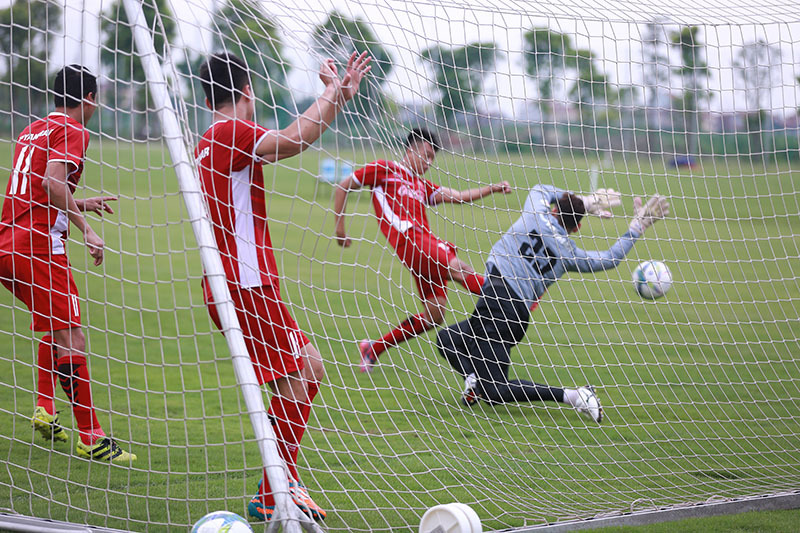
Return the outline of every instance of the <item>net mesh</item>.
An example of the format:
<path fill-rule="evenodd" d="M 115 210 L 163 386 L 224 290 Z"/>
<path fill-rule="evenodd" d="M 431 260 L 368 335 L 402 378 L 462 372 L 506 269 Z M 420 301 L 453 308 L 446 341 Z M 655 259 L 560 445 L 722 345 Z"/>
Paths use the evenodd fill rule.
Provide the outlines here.
<path fill-rule="evenodd" d="M 212 122 L 199 81 L 199 67 L 209 53 L 226 50 L 243 58 L 250 68 L 257 122 L 275 130 L 288 126 L 323 90 L 317 77 L 320 61 L 332 56 L 341 68 L 351 50 L 369 50 L 375 65 L 359 91 L 320 140 L 300 156 L 264 166 L 267 209 L 284 302 L 324 359 L 326 376 L 301 447 L 299 471 L 332 531 L 413 530 L 428 507 L 457 500 L 474 507 L 487 531 L 706 501 L 776 494 L 798 489 L 800 314 L 798 65 L 800 10 L 794 3 L 705 2 L 624 4 L 484 2 L 287 2 L 146 0 L 142 7 L 191 151 Z M 95 268 L 76 230 L 67 247 L 81 301 L 94 400 L 103 428 L 139 457 L 129 468 L 76 457 L 77 434 L 69 403 L 56 385 L 56 405 L 70 442 L 47 442 L 30 427 L 36 392 L 38 338 L 29 329 L 30 313 L 9 291 L 0 291 L 0 370 L 0 509 L 24 515 L 139 531 L 183 530 L 209 511 L 225 509 L 244 515 L 263 468 L 224 339 L 210 321 L 200 286 L 203 267 L 125 12 L 117 2 L 57 3 L 16 0 L 0 9 L 0 170 L 11 176 L 16 137 L 32 120 L 50 111 L 46 91 L 58 67 L 79 62 L 99 74 L 99 112 L 88 125 L 92 137 L 77 197 L 115 196 L 114 214 L 87 217 L 107 245 L 105 263 Z M 492 246 L 517 218 L 530 188 L 545 183 L 584 194 L 602 186 L 623 192 L 623 205 L 611 219 L 587 218 L 574 238 L 582 249 L 605 250 L 626 230 L 633 214 L 632 198 L 659 193 L 670 199 L 672 215 L 647 232 L 617 269 L 595 274 L 569 274 L 552 286 L 532 317 L 525 339 L 512 352 L 510 376 L 560 387 L 594 384 L 606 412 L 602 426 L 588 421 L 566 406 L 542 402 L 462 407 L 463 381 L 436 352 L 434 330 L 387 350 L 372 374 L 360 374 L 358 340 L 377 339 L 422 309 L 412 277 L 378 229 L 368 188 L 350 194 L 346 224 L 353 246 L 341 249 L 334 240 L 333 184 L 374 160 L 401 160 L 405 135 L 416 125 L 438 132 L 443 146 L 426 178 L 457 191 L 508 180 L 514 190 L 465 204 L 444 204 L 428 212 L 433 233 L 458 247 L 458 257 L 481 273 Z M 634 291 L 630 273 L 644 260 L 665 261 L 675 280 L 671 292 L 657 301 L 644 301 Z M 450 284 L 445 324 L 461 320 L 473 313 L 476 297 Z"/>

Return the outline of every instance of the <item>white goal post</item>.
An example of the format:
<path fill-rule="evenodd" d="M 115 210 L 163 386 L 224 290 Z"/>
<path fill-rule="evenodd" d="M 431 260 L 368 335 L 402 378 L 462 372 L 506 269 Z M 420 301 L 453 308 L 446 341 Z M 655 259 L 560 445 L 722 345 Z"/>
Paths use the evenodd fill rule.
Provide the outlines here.
<path fill-rule="evenodd" d="M 800 13 L 792 2 L 733 4 L 709 0 L 680 6 L 544 2 L 359 0 L 92 0 L 69 2 L 8 0 L 0 10 L 0 177 L 22 170 L 13 159 L 17 137 L 29 123 L 53 110 L 49 87 L 61 66 L 79 62 L 98 75 L 98 112 L 87 124 L 91 138 L 76 198 L 111 196 L 114 213 L 85 216 L 107 245 L 104 265 L 94 267 L 77 230 L 72 231 L 67 249 L 78 289 L 95 407 L 104 429 L 139 458 L 129 465 L 108 464 L 76 456 L 77 427 L 55 372 L 53 396 L 68 442 L 46 440 L 30 426 L 41 385 L 40 334 L 30 331 L 30 311 L 9 290 L 0 291 L 0 529 L 15 531 L 186 531 L 206 513 L 225 509 L 243 516 L 266 467 L 278 509 L 274 522 L 250 521 L 254 531 L 416 531 L 426 510 L 441 503 L 464 502 L 479 515 L 485 531 L 561 531 L 800 507 L 800 67 Z M 572 238 L 581 249 L 605 252 L 627 230 L 634 214 L 634 197 L 667 196 L 671 214 L 646 232 L 614 269 L 596 273 L 569 272 L 549 288 L 530 317 L 523 340 L 511 350 L 508 377 L 569 390 L 592 384 L 603 407 L 604 421 L 598 425 L 563 403 L 544 401 L 462 404 L 465 380 L 438 351 L 437 331 L 471 316 L 479 298 L 459 283 L 431 282 L 445 318 L 434 326 L 418 293 L 422 289 L 384 235 L 375 209 L 387 209 L 386 188 L 350 190 L 343 220 L 351 246 L 338 246 L 335 207 L 336 186 L 373 161 L 406 162 L 406 139 L 413 127 L 433 132 L 441 146 L 424 178 L 456 192 L 509 181 L 511 192 L 427 207 L 430 230 L 481 275 L 494 245 L 522 213 L 530 189 L 543 184 L 585 195 L 604 187 L 620 191 L 622 203 L 611 218 L 586 217 Z M 341 75 L 353 50 L 372 55 L 372 70 L 324 135 L 299 156 L 264 165 L 264 200 L 284 303 L 304 334 L 320 352 L 326 372 L 299 448 L 298 473 L 327 518 L 317 525 L 294 504 L 273 426 L 267 386 L 259 386 L 229 289 L 192 151 L 212 120 L 200 80 L 200 67 L 212 53 L 228 52 L 246 61 L 257 123 L 271 130 L 284 129 L 322 93 L 319 65 L 332 57 Z M 670 292 L 655 301 L 639 297 L 631 277 L 638 264 L 652 259 L 666 263 L 674 279 Z M 379 341 L 382 351 L 373 372 L 360 372 L 362 340 Z M 220 334 L 208 314 L 200 284 L 207 279 L 226 335 Z"/>

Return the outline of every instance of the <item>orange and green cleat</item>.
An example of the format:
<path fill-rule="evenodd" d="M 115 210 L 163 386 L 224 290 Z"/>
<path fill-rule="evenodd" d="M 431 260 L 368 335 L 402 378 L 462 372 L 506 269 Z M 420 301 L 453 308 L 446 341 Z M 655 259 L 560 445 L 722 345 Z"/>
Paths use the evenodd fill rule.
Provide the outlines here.
<path fill-rule="evenodd" d="M 290 478 L 289 483 L 289 491 L 295 504 L 297 505 L 300 510 L 317 522 L 324 520 L 327 516 L 325 511 L 316 504 L 310 496 L 306 487 L 300 482 Z"/>

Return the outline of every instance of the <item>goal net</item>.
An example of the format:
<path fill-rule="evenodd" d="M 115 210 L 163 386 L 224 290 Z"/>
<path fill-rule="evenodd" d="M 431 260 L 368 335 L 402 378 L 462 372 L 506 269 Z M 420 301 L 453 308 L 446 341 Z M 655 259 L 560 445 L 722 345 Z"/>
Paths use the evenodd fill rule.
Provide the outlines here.
<path fill-rule="evenodd" d="M 313 499 L 328 513 L 324 528 L 333 531 L 415 531 L 427 508 L 458 501 L 475 509 L 486 531 L 517 530 L 583 519 L 728 502 L 764 501 L 800 490 L 800 244 L 800 70 L 800 13 L 792 2 L 762 4 L 686 3 L 679 6 L 544 2 L 366 1 L 144 0 L 141 15 L 159 65 L 153 76 L 122 0 L 73 3 L 13 0 L 0 5 L 0 171 L 11 177 L 16 138 L 31 122 L 53 110 L 47 89 L 60 67 L 78 62 L 98 75 L 98 113 L 86 124 L 92 136 L 76 198 L 111 196 L 114 213 L 86 218 L 106 243 L 105 262 L 95 268 L 77 229 L 69 236 L 68 253 L 80 298 L 93 401 L 102 427 L 138 459 L 128 466 L 84 459 L 74 453 L 79 439 L 70 404 L 57 382 L 52 388 L 68 442 L 47 441 L 30 425 L 41 383 L 37 369 L 40 334 L 30 331 L 30 311 L 6 289 L 0 295 L 0 530 L 38 519 L 133 531 L 184 531 L 211 510 L 227 510 L 245 516 L 263 469 L 263 436 L 251 423 L 252 409 L 238 382 L 228 343 L 209 317 L 201 285 L 210 250 L 195 237 L 200 221 L 187 206 L 205 204 L 175 179 L 183 172 L 198 180 L 193 150 L 213 120 L 200 81 L 200 65 L 213 52 L 227 51 L 248 63 L 257 122 L 270 130 L 285 128 L 321 94 L 320 63 L 333 57 L 341 75 L 351 51 L 369 51 L 374 68 L 325 134 L 301 155 L 264 166 L 265 202 L 284 303 L 324 360 L 325 377 L 300 447 L 298 470 Z M 447 286 L 444 323 L 385 350 L 372 373 L 360 373 L 360 340 L 378 340 L 424 310 L 414 278 L 381 232 L 369 187 L 350 192 L 344 225 L 353 245 L 340 248 L 335 237 L 335 185 L 374 160 L 402 161 L 407 133 L 416 126 L 436 133 L 442 146 L 425 177 L 438 186 L 461 191 L 508 180 L 512 192 L 427 209 L 432 233 L 457 248 L 457 257 L 483 274 L 491 248 L 520 216 L 529 191 L 540 183 L 583 194 L 607 187 L 623 193 L 613 218 L 586 217 L 573 239 L 582 250 L 608 250 L 634 218 L 633 199 L 659 193 L 669 199 L 671 214 L 645 233 L 615 270 L 565 274 L 542 298 L 520 343 L 510 353 L 509 377 L 567 389 L 592 384 L 605 412 L 600 425 L 557 402 L 461 403 L 465 381 L 436 350 L 436 332 L 471 315 L 478 298 L 456 282 Z M 664 261 L 675 281 L 663 299 L 643 300 L 635 290 L 631 275 L 639 262 Z"/>

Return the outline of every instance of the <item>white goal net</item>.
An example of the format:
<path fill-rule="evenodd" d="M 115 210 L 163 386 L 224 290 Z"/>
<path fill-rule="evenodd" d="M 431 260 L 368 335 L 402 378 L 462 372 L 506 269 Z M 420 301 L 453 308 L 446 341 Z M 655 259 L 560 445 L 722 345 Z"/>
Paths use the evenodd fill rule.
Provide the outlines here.
<path fill-rule="evenodd" d="M 0 530 L 28 518 L 134 531 L 184 531 L 209 511 L 226 510 L 245 516 L 264 469 L 262 434 L 251 425 L 252 408 L 238 383 L 228 344 L 210 317 L 201 286 L 210 249 L 197 243 L 198 218 L 187 205 L 208 205 L 208 195 L 182 193 L 176 174 L 187 173 L 201 186 L 193 151 L 213 123 L 199 73 L 211 53 L 229 52 L 248 64 L 256 123 L 270 130 L 284 130 L 323 93 L 319 65 L 332 57 L 341 76 L 352 51 L 369 52 L 373 68 L 324 134 L 302 154 L 264 165 L 264 199 L 283 303 L 323 359 L 325 373 L 299 448 L 298 475 L 327 516 L 323 528 L 332 531 L 416 531 L 426 509 L 457 501 L 475 509 L 486 531 L 512 530 L 625 513 L 796 494 L 800 487 L 800 107 L 800 9 L 792 2 L 741 2 L 621 3 L 293 0 L 146 0 L 139 3 L 159 68 L 149 73 L 122 0 L 67 2 L 8 0 L 0 4 L 0 174 L 13 181 L 30 169 L 14 158 L 19 134 L 53 110 L 53 77 L 64 65 L 81 64 L 98 76 L 97 112 L 86 124 L 91 137 L 75 198 L 107 197 L 114 212 L 85 217 L 107 246 L 103 263 L 97 267 L 74 226 L 66 248 L 78 292 L 94 409 L 105 432 L 138 458 L 128 465 L 87 459 L 76 453 L 81 437 L 52 358 L 40 357 L 42 332 L 30 331 L 31 312 L 9 289 L 0 292 Z M 670 202 L 670 215 L 645 232 L 615 269 L 592 273 L 568 272 L 543 295 L 520 342 L 512 349 L 507 376 L 569 391 L 591 384 L 604 410 L 601 425 L 558 401 L 486 402 L 487 380 L 479 381 L 475 406 L 463 405 L 464 379 L 435 346 L 440 329 L 471 317 L 479 297 L 464 284 L 413 274 L 390 236 L 391 186 L 368 178 L 367 166 L 408 170 L 407 136 L 413 127 L 431 131 L 441 146 L 424 178 L 447 191 L 465 191 L 507 181 L 511 191 L 426 208 L 430 233 L 451 246 L 448 251 L 483 276 L 494 245 L 524 212 L 529 191 L 542 184 L 584 195 L 605 187 L 618 190 L 622 203 L 611 218 L 586 217 L 572 238 L 580 249 L 605 252 L 627 231 L 634 216 L 634 198 L 662 194 Z M 668 265 L 673 288 L 656 301 L 641 298 L 631 277 L 638 264 L 653 260 Z M 53 398 L 67 441 L 47 440 L 31 424 L 41 395 Z M 335 195 L 357 175 L 342 218 L 351 246 L 338 246 Z M 364 349 L 378 358 L 371 372 L 360 372 Z M 16 272 L 1 277 L 6 288 L 21 283 Z M 2 180 L 9 206 L 15 192 Z M 265 385 L 262 397 L 267 408 L 272 394 Z M 178 121 L 164 122 L 169 108 Z M 189 157 L 176 161 L 177 146 Z"/>

